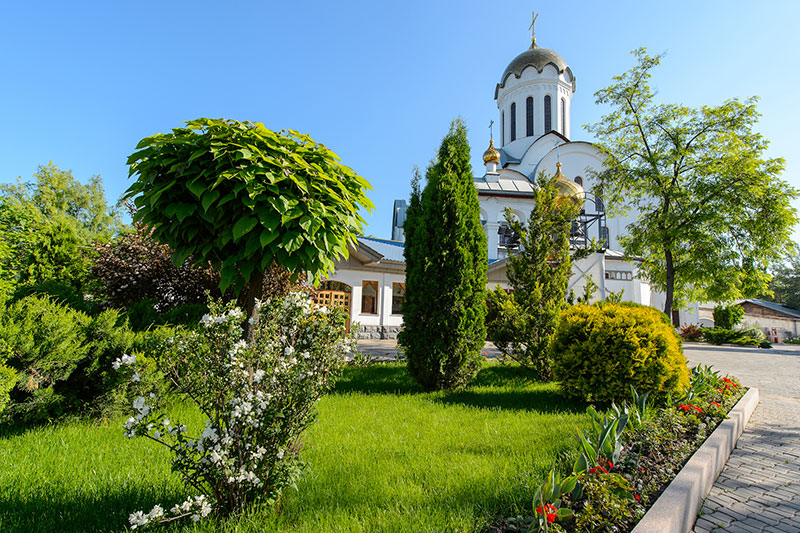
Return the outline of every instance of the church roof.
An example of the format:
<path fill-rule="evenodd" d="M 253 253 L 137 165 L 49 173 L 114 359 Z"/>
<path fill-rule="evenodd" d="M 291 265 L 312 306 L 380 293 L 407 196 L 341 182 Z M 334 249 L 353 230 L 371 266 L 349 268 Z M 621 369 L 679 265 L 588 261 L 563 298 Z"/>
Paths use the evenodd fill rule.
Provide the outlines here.
<path fill-rule="evenodd" d="M 371 237 L 358 237 L 357 239 L 361 245 L 362 244 L 370 248 L 381 255 L 385 261 L 386 260 L 400 262 L 404 262 L 404 258 L 403 253 L 404 243 L 398 241 L 394 241 L 386 239 L 379 239 Z"/>
<path fill-rule="evenodd" d="M 479 193 L 497 193 L 532 194 L 534 190 L 531 181 L 524 175 L 515 171 L 504 170 L 500 172 L 500 176 L 496 181 L 492 180 L 487 180 L 486 176 L 474 178 L 474 184 Z"/>
<path fill-rule="evenodd" d="M 533 44 L 530 48 L 513 59 L 506 68 L 501 77 L 501 81 L 497 86 L 495 93 L 495 100 L 497 97 L 497 91 L 505 86 L 508 77 L 513 74 L 518 79 L 526 67 L 531 66 L 535 67 L 540 74 L 546 65 L 552 64 L 560 74 L 567 70 L 572 78 L 572 72 L 564 59 L 556 52 L 550 49 L 537 47 Z"/>

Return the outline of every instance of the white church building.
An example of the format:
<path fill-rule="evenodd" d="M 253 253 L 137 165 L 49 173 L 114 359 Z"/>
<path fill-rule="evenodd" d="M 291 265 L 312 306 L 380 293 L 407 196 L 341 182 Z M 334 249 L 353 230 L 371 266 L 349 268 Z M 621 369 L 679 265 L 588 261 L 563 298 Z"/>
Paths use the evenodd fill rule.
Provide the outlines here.
<path fill-rule="evenodd" d="M 593 195 L 593 173 L 602 169 L 603 157 L 590 142 L 571 140 L 571 101 L 576 89 L 575 76 L 565 60 L 553 50 L 538 47 L 534 38 L 530 47 L 512 60 L 504 70 L 494 92 L 499 114 L 500 143 L 495 148 L 493 139 L 484 154 L 485 174 L 474 178 L 481 210 L 481 218 L 488 240 L 488 288 L 509 287 L 506 272 L 507 257 L 516 249 L 515 237 L 505 221 L 505 211 L 508 207 L 520 221 L 526 221 L 532 208 L 535 178 L 542 172 L 559 177 L 559 189 L 584 205 L 580 215 L 573 225 L 571 239 L 576 246 L 594 240 L 599 246 L 598 251 L 574 264 L 568 290 L 579 296 L 590 279 L 597 285 L 596 300 L 601 300 L 613 293 L 622 295 L 622 299 L 663 309 L 664 295 L 650 289 L 648 282 L 639 275 L 636 261 L 625 261 L 618 239 L 635 216 L 606 218 L 602 199 Z M 337 263 L 335 272 L 320 288 L 318 298 L 323 302 L 345 307 L 349 310 L 350 322 L 361 324 L 361 336 L 372 338 L 394 338 L 402 326 L 402 304 L 405 291 L 405 271 L 402 230 L 405 201 L 394 201 L 392 240 L 359 237 L 347 260 Z M 681 323 L 696 323 L 699 319 L 699 310 L 695 304 L 692 309 L 679 311 Z"/>

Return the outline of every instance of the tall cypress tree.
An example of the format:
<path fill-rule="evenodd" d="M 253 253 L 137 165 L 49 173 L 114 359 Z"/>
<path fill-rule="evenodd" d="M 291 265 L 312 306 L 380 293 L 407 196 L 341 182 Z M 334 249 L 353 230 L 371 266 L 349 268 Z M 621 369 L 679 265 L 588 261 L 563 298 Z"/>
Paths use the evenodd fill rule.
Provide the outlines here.
<path fill-rule="evenodd" d="M 485 295 L 487 279 L 487 240 L 481 225 L 477 191 L 474 186 L 466 126 L 460 118 L 454 121 L 442 142 L 437 157 L 427 170 L 425 189 L 420 191 L 420 178 L 418 169 L 412 182 L 412 191 L 405 222 L 406 298 L 404 305 L 404 328 L 399 337 L 399 342 L 405 349 L 410 374 L 427 390 L 450 388 L 468 383 L 477 372 L 479 355 L 486 338 L 485 321 L 486 312 Z"/>

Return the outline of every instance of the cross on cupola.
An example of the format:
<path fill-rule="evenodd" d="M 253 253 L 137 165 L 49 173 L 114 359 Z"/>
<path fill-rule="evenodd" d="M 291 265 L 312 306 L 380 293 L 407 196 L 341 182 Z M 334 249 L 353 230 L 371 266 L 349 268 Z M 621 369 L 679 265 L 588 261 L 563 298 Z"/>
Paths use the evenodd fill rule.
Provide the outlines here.
<path fill-rule="evenodd" d="M 539 14 L 536 14 L 535 11 L 532 11 L 532 21 L 530 26 L 529 27 L 530 32 L 531 30 L 532 42 L 532 48 L 536 48 L 535 30 L 534 26 Z"/>

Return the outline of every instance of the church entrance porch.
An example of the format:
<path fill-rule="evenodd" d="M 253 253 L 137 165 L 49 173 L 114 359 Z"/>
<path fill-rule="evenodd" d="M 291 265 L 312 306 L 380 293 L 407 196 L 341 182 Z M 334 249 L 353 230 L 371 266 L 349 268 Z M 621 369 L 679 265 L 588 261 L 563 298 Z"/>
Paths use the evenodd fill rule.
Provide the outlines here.
<path fill-rule="evenodd" d="M 351 320 L 351 303 L 352 287 L 343 282 L 332 280 L 328 280 L 321 283 L 320 287 L 316 292 L 314 299 L 315 303 L 319 305 L 331 308 L 339 308 L 344 310 L 347 314 L 346 327 L 349 331 Z"/>

